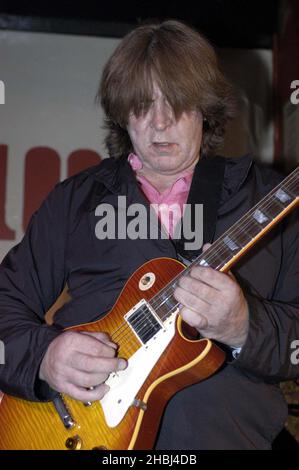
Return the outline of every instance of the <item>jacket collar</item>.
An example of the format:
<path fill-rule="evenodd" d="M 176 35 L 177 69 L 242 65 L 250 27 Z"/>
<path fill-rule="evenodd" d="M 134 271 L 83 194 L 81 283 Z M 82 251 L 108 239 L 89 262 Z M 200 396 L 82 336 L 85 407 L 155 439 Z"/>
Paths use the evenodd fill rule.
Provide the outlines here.
<path fill-rule="evenodd" d="M 254 161 L 250 153 L 240 157 L 225 157 L 225 172 L 224 176 L 222 192 L 221 203 L 223 203 L 239 191 L 244 182 L 246 181 Z"/>
<path fill-rule="evenodd" d="M 103 184 L 108 191 L 112 193 L 119 193 L 123 188 L 124 183 L 132 180 L 130 179 L 134 179 L 134 174 L 131 168 L 127 163 L 124 158 L 116 159 L 111 157 L 103 160 L 100 165 L 98 172 L 94 174 L 94 179 L 99 182 Z"/>
<path fill-rule="evenodd" d="M 253 163 L 253 157 L 248 154 L 240 157 L 201 157 L 196 166 L 194 174 L 197 175 L 200 182 L 202 172 L 201 170 L 209 161 L 212 158 L 213 163 L 216 165 L 222 164 L 221 160 L 225 160 L 225 167 L 221 202 L 224 202 L 238 191 L 247 178 L 251 167 Z M 128 187 L 132 184 L 136 184 L 135 174 L 127 160 L 126 156 L 119 159 L 109 158 L 104 159 L 101 163 L 98 170 L 94 175 L 95 181 L 100 182 L 107 191 L 114 194 L 126 194 Z M 213 182 L 213 173 L 211 170 L 209 177 L 205 171 L 206 178 L 208 176 L 209 181 Z M 212 168 L 212 165 L 208 165 Z"/>

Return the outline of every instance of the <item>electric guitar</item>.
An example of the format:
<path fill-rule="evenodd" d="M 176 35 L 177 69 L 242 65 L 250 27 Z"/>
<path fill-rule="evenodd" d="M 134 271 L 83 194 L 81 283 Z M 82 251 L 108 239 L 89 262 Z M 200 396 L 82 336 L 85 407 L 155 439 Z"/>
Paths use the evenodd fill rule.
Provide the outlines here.
<path fill-rule="evenodd" d="M 119 347 L 119 355 L 128 359 L 128 366 L 126 370 L 111 374 L 106 382 L 110 387 L 109 392 L 98 402 L 85 404 L 60 394 L 53 402 L 36 403 L 4 395 L 0 407 L 0 449 L 100 449 L 104 450 L 149 449 L 153 447 L 162 413 L 167 402 L 177 391 L 207 378 L 217 371 L 226 358 L 224 352 L 208 339 L 196 339 L 193 329 L 183 322 L 179 314 L 179 307 L 173 293 L 179 279 L 195 266 L 209 266 L 225 273 L 267 232 L 299 203 L 299 167 L 284 180 L 228 230 L 215 241 L 212 246 L 187 267 L 174 259 L 160 258 L 145 263 L 128 280 L 111 311 L 99 321 L 70 328 L 79 331 L 106 331 Z"/>

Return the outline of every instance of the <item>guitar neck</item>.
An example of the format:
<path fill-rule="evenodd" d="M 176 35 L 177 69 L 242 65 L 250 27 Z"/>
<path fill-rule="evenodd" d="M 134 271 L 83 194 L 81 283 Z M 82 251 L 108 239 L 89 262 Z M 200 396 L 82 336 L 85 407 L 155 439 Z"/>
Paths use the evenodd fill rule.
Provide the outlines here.
<path fill-rule="evenodd" d="M 186 275 L 193 267 L 198 266 L 212 267 L 214 269 L 222 272 L 226 272 L 260 239 L 268 232 L 299 203 L 299 168 L 298 167 L 239 220 L 223 234 L 203 253 L 198 257 L 155 296 L 153 300 L 161 306 L 157 313 L 160 318 L 167 318 L 166 309 L 170 312 L 177 307 L 177 302 L 173 295 L 174 290 L 181 276 Z"/>
<path fill-rule="evenodd" d="M 208 266 L 213 268 L 222 272 L 226 272 L 260 239 L 268 232 L 299 203 L 299 166 L 286 178 L 260 201 L 229 229 L 215 241 L 211 247 L 201 255 L 186 269 L 188 270 L 195 266 Z"/>

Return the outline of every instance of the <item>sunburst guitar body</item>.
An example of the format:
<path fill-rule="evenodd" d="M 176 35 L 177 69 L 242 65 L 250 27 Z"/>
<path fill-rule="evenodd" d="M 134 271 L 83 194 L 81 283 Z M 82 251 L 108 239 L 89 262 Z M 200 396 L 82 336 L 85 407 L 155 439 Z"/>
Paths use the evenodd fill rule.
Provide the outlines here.
<path fill-rule="evenodd" d="M 70 329 L 81 331 L 106 331 L 119 346 L 118 355 L 128 360 L 128 366 L 126 370 L 111 375 L 108 380 L 110 390 L 101 401 L 85 405 L 66 396 L 59 397 L 57 402 L 35 403 L 5 395 L 0 406 L 0 449 L 106 449 L 110 450 L 139 449 L 151 449 L 155 441 L 162 414 L 166 404 L 173 394 L 187 386 L 199 382 L 214 373 L 224 361 L 225 353 L 209 340 L 192 338 L 194 331 L 181 321 L 174 298 L 167 291 L 174 277 L 184 270 L 184 266 L 178 261 L 166 258 L 160 258 L 146 263 L 135 272 L 128 281 L 111 311 L 97 322 L 78 326 Z M 168 300 L 161 297 L 161 292 L 167 293 Z"/>

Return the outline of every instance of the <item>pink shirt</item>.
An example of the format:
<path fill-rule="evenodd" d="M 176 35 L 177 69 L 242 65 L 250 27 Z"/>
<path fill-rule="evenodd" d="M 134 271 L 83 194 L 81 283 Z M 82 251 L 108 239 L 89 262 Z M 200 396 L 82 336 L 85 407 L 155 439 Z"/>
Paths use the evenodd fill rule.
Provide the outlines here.
<path fill-rule="evenodd" d="M 138 181 L 140 182 L 141 188 L 148 200 L 155 210 L 163 225 L 170 237 L 173 237 L 174 229 L 177 223 L 183 215 L 184 205 L 187 201 L 188 195 L 190 188 L 194 169 L 191 170 L 187 170 L 181 174 L 171 186 L 161 193 L 143 176 L 136 175 Z M 132 153 L 128 156 L 128 160 L 132 168 L 135 172 L 141 169 L 143 165 L 137 154 Z"/>

